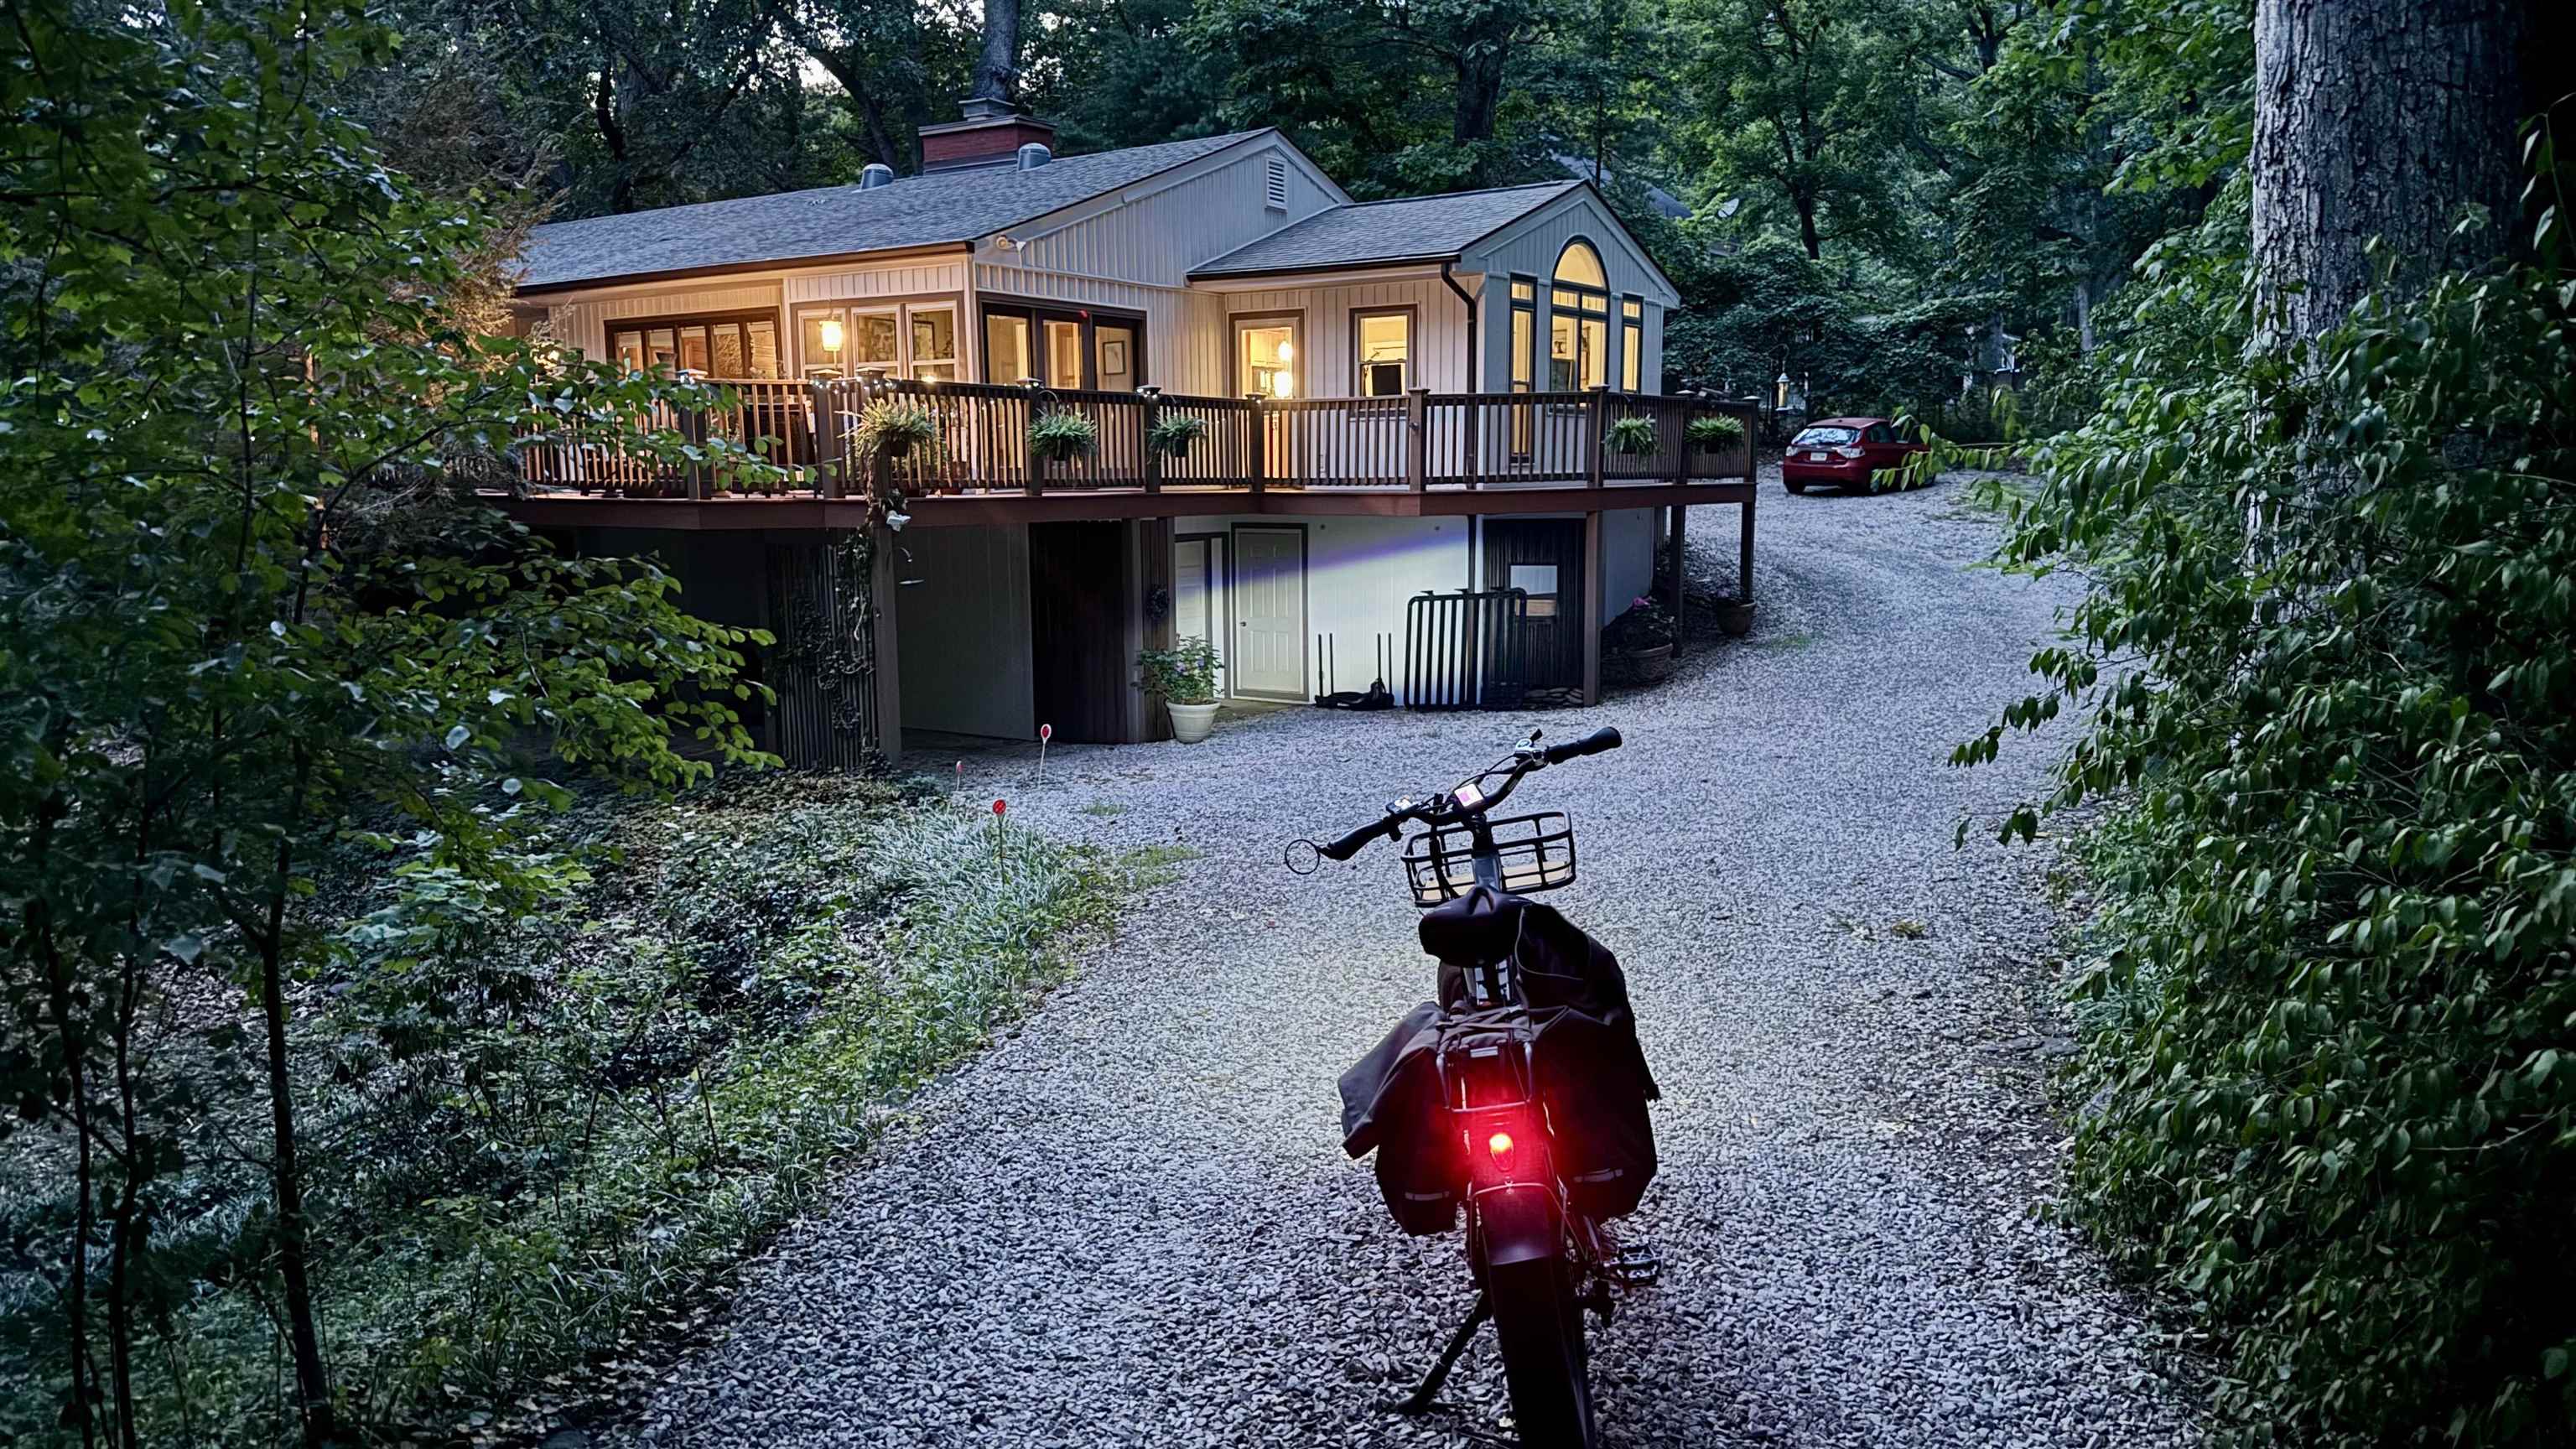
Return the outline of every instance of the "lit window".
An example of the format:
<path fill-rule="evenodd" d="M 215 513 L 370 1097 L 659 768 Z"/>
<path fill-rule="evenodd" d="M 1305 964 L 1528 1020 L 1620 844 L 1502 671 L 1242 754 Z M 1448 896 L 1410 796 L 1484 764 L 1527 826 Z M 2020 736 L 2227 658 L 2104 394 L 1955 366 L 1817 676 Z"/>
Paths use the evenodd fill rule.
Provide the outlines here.
<path fill-rule="evenodd" d="M 1570 242 L 1561 253 L 1552 279 L 1548 383 L 1549 391 L 1565 392 L 1608 384 L 1608 299 L 1606 275 L 1596 250 L 1581 240 Z"/>
<path fill-rule="evenodd" d="M 1621 348 L 1622 390 L 1632 393 L 1642 392 L 1643 340 L 1643 304 L 1636 298 L 1627 298 L 1622 300 L 1622 341 Z"/>
<path fill-rule="evenodd" d="M 1410 335 L 1412 315 L 1410 311 L 1355 312 L 1354 325 L 1359 392 L 1361 396 L 1384 397 L 1402 395 L 1409 383 Z"/>
<path fill-rule="evenodd" d="M 956 312 L 952 307 L 915 308 L 909 313 L 911 338 L 911 376 L 921 380 L 954 381 L 958 375 Z"/>

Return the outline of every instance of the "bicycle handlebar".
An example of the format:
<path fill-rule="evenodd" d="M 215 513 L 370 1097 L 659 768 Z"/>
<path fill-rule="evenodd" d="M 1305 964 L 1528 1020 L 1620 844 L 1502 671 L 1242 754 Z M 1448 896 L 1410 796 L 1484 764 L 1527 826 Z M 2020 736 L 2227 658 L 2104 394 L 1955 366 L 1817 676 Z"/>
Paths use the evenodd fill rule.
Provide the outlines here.
<path fill-rule="evenodd" d="M 1605 726 L 1582 738 L 1546 747 L 1543 753 L 1547 764 L 1559 764 L 1574 758 L 1605 752 L 1619 747 L 1623 742 L 1620 732 L 1615 727 Z"/>
<path fill-rule="evenodd" d="M 1535 749 L 1525 743 L 1512 757 L 1509 764 L 1485 771 L 1467 783 L 1479 785 L 1499 771 L 1506 776 L 1500 789 L 1484 793 L 1472 807 L 1456 804 L 1466 787 L 1422 801 L 1403 801 L 1390 808 L 1383 816 L 1332 841 L 1313 847 L 1320 856 L 1344 863 L 1381 836 L 1394 837 L 1408 820 L 1434 821 L 1461 813 L 1481 814 L 1506 797 L 1528 771 L 1621 747 L 1624 739 L 1615 727 L 1605 726 L 1582 738 Z"/>

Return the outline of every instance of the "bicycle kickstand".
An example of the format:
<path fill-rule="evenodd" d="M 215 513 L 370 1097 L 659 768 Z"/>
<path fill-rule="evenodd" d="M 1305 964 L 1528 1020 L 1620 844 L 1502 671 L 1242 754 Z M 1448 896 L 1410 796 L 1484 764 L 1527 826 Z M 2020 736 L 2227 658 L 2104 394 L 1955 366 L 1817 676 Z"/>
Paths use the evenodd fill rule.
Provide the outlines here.
<path fill-rule="evenodd" d="M 1469 1315 L 1451 1337 L 1434 1366 L 1425 1378 L 1409 1395 L 1388 1405 L 1392 1412 L 1409 1415 L 1417 1415 L 1427 1411 L 1457 1361 L 1463 1354 L 1478 1327 L 1491 1316 L 1491 1305 L 1486 1295 L 1480 1292 Z"/>

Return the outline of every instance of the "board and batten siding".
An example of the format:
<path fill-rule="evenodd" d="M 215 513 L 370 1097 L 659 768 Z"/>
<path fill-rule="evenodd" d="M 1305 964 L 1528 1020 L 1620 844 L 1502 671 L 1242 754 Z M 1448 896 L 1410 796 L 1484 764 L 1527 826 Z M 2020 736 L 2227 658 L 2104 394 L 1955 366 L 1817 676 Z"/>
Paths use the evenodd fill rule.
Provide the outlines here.
<path fill-rule="evenodd" d="M 1307 396 L 1338 397 L 1357 395 L 1353 313 L 1407 307 L 1413 312 L 1411 385 L 1439 392 L 1468 391 L 1465 304 L 1435 276 L 1419 279 L 1360 282 L 1339 285 L 1225 292 L 1215 329 L 1218 346 L 1211 370 L 1226 393 L 1235 391 L 1235 380 L 1226 376 L 1232 350 L 1230 317 L 1301 313 L 1302 386 Z M 1461 283 L 1474 296 L 1475 278 L 1466 278 Z"/>
<path fill-rule="evenodd" d="M 1146 381 L 1173 392 L 1230 392 L 1223 307 L 1211 307 L 1188 284 L 1189 269 L 1348 199 L 1294 147 L 1275 136 L 1242 144 L 1006 232 L 1011 246 L 978 245 L 973 282 L 977 294 L 1142 313 L 1147 320 Z M 1269 205 L 1274 165 L 1285 205 Z"/>
<path fill-rule="evenodd" d="M 1508 391 L 1510 378 L 1510 282 L 1515 275 L 1536 281 L 1535 333 L 1544 348 L 1552 311 L 1549 284 L 1563 249 L 1577 238 L 1589 242 L 1600 256 L 1611 296 L 1609 377 L 1615 385 L 1622 375 L 1619 300 L 1632 295 L 1644 303 L 1642 391 L 1661 392 L 1661 362 L 1665 315 L 1680 300 L 1596 195 L 1580 188 L 1495 234 L 1466 255 L 1463 263 L 1485 275 L 1483 352 L 1490 391 Z"/>
<path fill-rule="evenodd" d="M 607 323 L 626 319 L 781 309 L 781 286 L 775 278 L 748 282 L 728 282 L 691 287 L 620 290 L 548 304 L 548 329 L 555 341 L 579 348 L 590 360 L 607 361 Z"/>

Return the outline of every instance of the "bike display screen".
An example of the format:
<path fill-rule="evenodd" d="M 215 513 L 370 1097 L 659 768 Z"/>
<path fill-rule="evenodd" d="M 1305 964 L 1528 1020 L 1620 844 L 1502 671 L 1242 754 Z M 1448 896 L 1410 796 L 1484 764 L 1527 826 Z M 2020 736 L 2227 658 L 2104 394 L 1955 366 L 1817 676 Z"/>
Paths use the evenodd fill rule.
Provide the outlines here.
<path fill-rule="evenodd" d="M 1453 799 L 1460 809 L 1473 810 L 1484 803 L 1485 797 L 1475 783 L 1471 782 L 1460 786 L 1453 792 Z"/>

